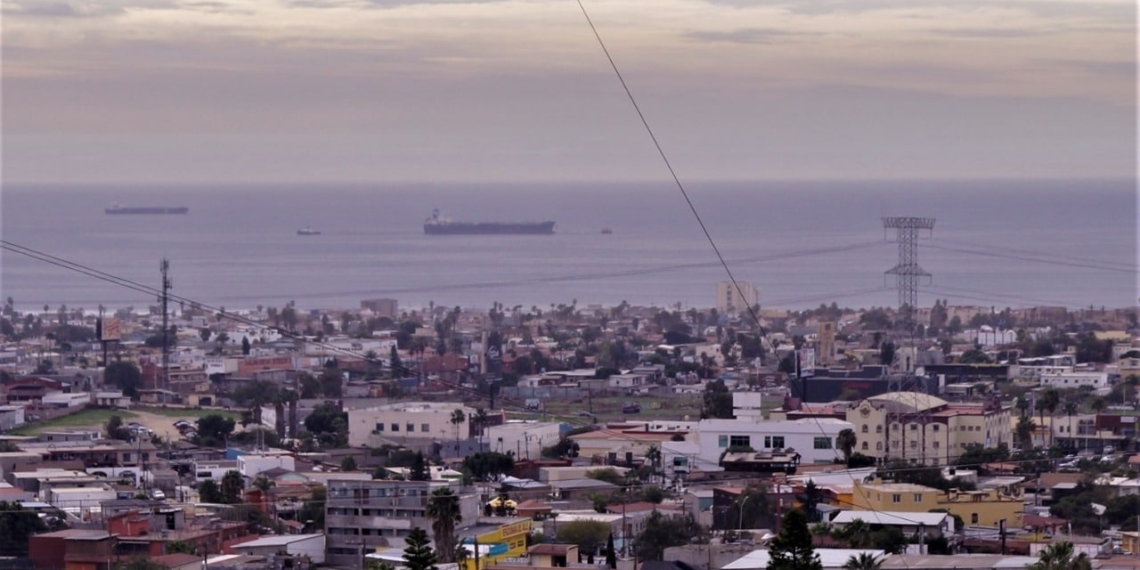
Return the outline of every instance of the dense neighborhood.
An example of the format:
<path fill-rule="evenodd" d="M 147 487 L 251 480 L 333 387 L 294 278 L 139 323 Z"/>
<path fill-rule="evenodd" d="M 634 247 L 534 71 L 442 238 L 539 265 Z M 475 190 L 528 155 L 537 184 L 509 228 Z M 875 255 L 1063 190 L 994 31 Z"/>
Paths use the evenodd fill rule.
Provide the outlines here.
<path fill-rule="evenodd" d="M 379 570 L 566 568 L 653 570 L 1052 568 L 1140 569 L 1139 326 L 1135 309 L 953 306 L 941 300 L 919 311 L 843 308 L 834 303 L 800 311 L 760 308 L 751 289 L 722 287 L 715 308 L 579 305 L 401 308 L 394 299 L 369 299 L 350 309 L 300 308 L 296 303 L 234 311 L 181 304 L 165 316 L 159 307 L 19 309 L 9 297 L 0 320 L 0 476 L 0 555 L 11 567 L 60 570 L 269 569 L 324 567 Z"/>

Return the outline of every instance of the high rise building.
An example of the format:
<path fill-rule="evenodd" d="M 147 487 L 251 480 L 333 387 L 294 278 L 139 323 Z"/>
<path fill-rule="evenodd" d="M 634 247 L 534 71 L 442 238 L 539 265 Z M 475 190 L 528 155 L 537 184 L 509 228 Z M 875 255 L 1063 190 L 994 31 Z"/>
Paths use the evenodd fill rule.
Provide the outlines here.
<path fill-rule="evenodd" d="M 716 309 L 723 314 L 736 315 L 748 312 L 748 308 L 759 304 L 759 290 L 752 283 L 739 281 L 735 284 L 730 281 L 722 281 L 717 284 L 717 292 Z"/>

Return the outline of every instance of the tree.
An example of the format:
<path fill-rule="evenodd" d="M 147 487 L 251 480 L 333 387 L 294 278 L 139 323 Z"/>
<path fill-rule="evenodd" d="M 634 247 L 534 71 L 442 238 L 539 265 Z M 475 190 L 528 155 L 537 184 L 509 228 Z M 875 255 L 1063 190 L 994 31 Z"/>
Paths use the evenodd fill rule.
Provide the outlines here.
<path fill-rule="evenodd" d="M 600 521 L 586 520 L 578 520 L 557 525 L 557 537 L 560 542 L 578 545 L 582 552 L 591 555 L 596 554 L 601 547 L 606 544 L 607 538 L 611 532 L 610 526 L 606 523 Z"/>
<path fill-rule="evenodd" d="M 1018 421 L 1015 430 L 1016 435 L 1021 444 L 1022 450 L 1029 450 L 1033 448 L 1033 435 L 1037 426 L 1031 418 L 1023 415 Z"/>
<path fill-rule="evenodd" d="M 207 447 L 217 447 L 224 446 L 229 437 L 233 433 L 235 426 L 235 421 L 231 418 L 227 418 L 219 414 L 209 414 L 196 420 L 198 439 L 198 444 Z"/>
<path fill-rule="evenodd" d="M 0 556 L 27 557 L 29 537 L 35 534 L 48 530 L 46 525 L 34 511 L 25 508 L 19 503 L 14 502 L 0 501 Z"/>
<path fill-rule="evenodd" d="M 142 384 L 141 372 L 138 367 L 133 363 L 120 361 L 116 361 L 107 365 L 104 371 L 104 382 L 115 386 L 122 390 L 125 395 L 133 399 L 137 397 L 138 391 Z"/>
<path fill-rule="evenodd" d="M 637 536 L 635 543 L 635 554 L 639 560 L 662 560 L 665 548 L 686 545 L 703 534 L 703 530 L 690 514 L 666 516 L 655 510 L 645 519 L 642 532 Z"/>
<path fill-rule="evenodd" d="M 199 497 L 202 503 L 220 504 L 224 502 L 222 494 L 216 482 L 212 479 L 207 479 L 199 483 L 198 490 Z"/>
<path fill-rule="evenodd" d="M 895 345 L 891 342 L 884 342 L 880 348 L 880 362 L 887 367 L 893 365 L 895 359 L 896 349 Z"/>
<path fill-rule="evenodd" d="M 392 346 L 390 351 L 389 360 L 389 365 L 391 372 L 391 378 L 394 379 L 400 378 L 405 372 L 402 362 L 399 356 L 397 346 Z"/>
<path fill-rule="evenodd" d="M 426 532 L 420 528 L 413 528 L 405 540 L 406 545 L 403 556 L 405 569 L 410 570 L 437 570 L 436 564 L 437 560 L 435 552 L 431 547 L 429 538 Z"/>
<path fill-rule="evenodd" d="M 467 419 L 465 413 L 460 409 L 454 409 L 450 416 L 449 421 L 454 427 L 456 435 L 456 442 L 458 447 L 460 427 Z"/>
<path fill-rule="evenodd" d="M 314 407 L 313 411 L 304 421 L 305 429 L 316 437 L 321 444 L 328 447 L 342 447 L 347 443 L 348 425 L 348 414 L 339 410 L 332 404 L 324 403 Z"/>
<path fill-rule="evenodd" d="M 430 480 L 430 475 L 423 452 L 417 452 L 415 456 L 412 464 L 409 470 L 409 480 L 414 481 L 426 481 Z"/>
<path fill-rule="evenodd" d="M 118 415 L 112 415 L 108 420 L 105 427 L 108 438 L 123 441 L 130 441 L 132 438 L 130 430 L 124 426 L 122 417 Z"/>
<path fill-rule="evenodd" d="M 513 456 L 496 452 L 481 452 L 465 457 L 462 466 L 475 480 L 487 482 L 498 480 L 501 475 L 511 472 L 515 463 Z"/>
<path fill-rule="evenodd" d="M 124 561 L 120 561 L 115 564 L 114 570 L 165 570 L 167 566 L 147 557 L 137 556 Z"/>
<path fill-rule="evenodd" d="M 611 570 L 616 570 L 616 554 L 614 544 L 613 534 L 611 532 L 608 537 L 605 551 L 606 565 Z"/>
<path fill-rule="evenodd" d="M 662 455 L 660 447 L 656 445 L 651 445 L 647 450 L 645 454 L 645 459 L 650 462 L 651 471 L 654 476 L 660 471 L 660 462 L 662 458 Z"/>
<path fill-rule="evenodd" d="M 819 513 L 817 509 L 818 505 L 822 502 L 822 494 L 818 487 L 810 478 L 805 488 L 802 503 L 804 510 L 809 522 L 819 522 Z"/>
<path fill-rule="evenodd" d="M 436 551 L 439 555 L 439 562 L 448 563 L 454 562 L 454 556 L 456 549 L 456 540 L 455 531 L 456 527 L 462 520 L 458 496 L 453 493 L 450 488 L 442 488 L 434 491 L 427 505 L 426 514 L 432 521 L 432 530 L 435 541 Z"/>
<path fill-rule="evenodd" d="M 185 554 L 197 554 L 196 544 L 179 540 L 175 540 L 170 542 L 166 543 L 165 550 L 165 554 L 174 554 L 178 553 Z"/>
<path fill-rule="evenodd" d="M 842 452 L 844 456 L 845 462 L 849 462 L 853 451 L 857 444 L 857 437 L 853 429 L 843 429 L 838 434 L 836 440 L 836 445 Z"/>
<path fill-rule="evenodd" d="M 226 472 L 222 479 L 221 488 L 222 503 L 229 504 L 239 504 L 243 502 L 244 480 L 240 472 L 235 470 L 231 470 Z"/>
<path fill-rule="evenodd" d="M 251 344 L 247 336 L 243 336 L 241 345 L 242 349 L 242 354 L 248 356 L 251 351 Z"/>
<path fill-rule="evenodd" d="M 1092 564 L 1086 553 L 1076 554 L 1072 542 L 1057 542 L 1050 545 L 1044 550 L 1039 553 L 1039 561 L 1029 566 L 1029 570 L 1092 570 Z"/>
<path fill-rule="evenodd" d="M 857 555 L 851 556 L 843 566 L 843 570 L 879 570 L 882 561 L 876 560 L 875 556 L 869 553 L 864 552 Z"/>
<path fill-rule="evenodd" d="M 793 509 L 785 515 L 780 533 L 771 543 L 769 549 L 769 562 L 766 570 L 822 570 L 823 566 L 818 555 L 814 551 L 811 534 L 807 524 L 807 519 L 803 512 L 798 509 Z"/>
<path fill-rule="evenodd" d="M 357 470 L 357 466 L 355 458 L 351 456 L 346 456 L 342 461 L 340 467 L 341 471 L 348 472 L 355 471 Z"/>
<path fill-rule="evenodd" d="M 343 391 L 343 379 L 340 372 L 334 368 L 326 368 L 321 374 L 318 379 L 320 386 L 321 393 L 328 398 L 341 398 Z"/>
<path fill-rule="evenodd" d="M 252 487 L 259 489 L 263 493 L 269 493 L 270 489 L 274 486 L 274 482 L 265 475 L 261 474 L 256 477 L 252 483 Z"/>
<path fill-rule="evenodd" d="M 701 413 L 701 417 L 706 419 L 711 418 L 730 419 L 734 417 L 732 403 L 732 396 L 725 384 L 722 380 L 715 380 L 707 384 L 703 397 L 703 404 Z"/>
<path fill-rule="evenodd" d="M 321 485 L 313 489 L 310 499 L 304 502 L 297 515 L 297 519 L 301 522 L 305 524 L 309 532 L 313 532 L 316 529 L 324 529 L 325 509 L 325 505 L 327 497 L 327 489 Z"/>
<path fill-rule="evenodd" d="M 1041 414 L 1041 425 L 1044 426 L 1043 416 L 1046 411 L 1052 417 L 1054 413 L 1061 403 L 1061 397 L 1059 391 L 1050 387 L 1043 393 L 1039 403 L 1039 410 Z M 1051 423 L 1049 431 L 1051 435 L 1054 430 Z M 1052 446 L 1052 436 L 1048 446 Z"/>

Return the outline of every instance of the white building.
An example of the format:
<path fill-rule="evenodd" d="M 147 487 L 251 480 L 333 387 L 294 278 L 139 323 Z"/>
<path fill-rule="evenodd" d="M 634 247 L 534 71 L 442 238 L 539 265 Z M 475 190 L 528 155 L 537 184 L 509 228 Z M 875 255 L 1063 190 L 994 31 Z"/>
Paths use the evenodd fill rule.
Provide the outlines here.
<path fill-rule="evenodd" d="M 607 381 L 609 388 L 622 389 L 640 389 L 648 384 L 646 377 L 641 374 L 631 374 L 619 374 L 610 376 Z"/>
<path fill-rule="evenodd" d="M 699 455 L 700 465 L 694 465 L 693 469 L 712 470 L 718 466 L 721 455 L 729 447 L 749 447 L 757 451 L 764 451 L 793 449 L 801 456 L 800 463 L 830 463 L 842 458 L 842 452 L 836 448 L 835 439 L 841 430 L 854 428 L 853 423 L 831 418 L 815 419 L 815 418 L 787 421 L 751 421 L 716 419 L 703 420 L 699 422 Z"/>
<path fill-rule="evenodd" d="M 470 432 L 469 421 L 474 410 L 461 404 L 441 402 L 403 402 L 394 404 L 348 410 L 349 445 L 355 447 L 368 445 L 376 448 L 386 442 L 401 442 L 409 440 L 433 440 L 457 438 L 468 439 Z M 463 421 L 458 424 L 450 423 L 456 410 L 463 411 Z"/>
<path fill-rule="evenodd" d="M 21 426 L 25 425 L 25 408 L 21 406 L 0 406 L 0 431 L 6 432 Z"/>
<path fill-rule="evenodd" d="M 83 406 L 92 403 L 91 394 L 86 392 L 69 393 L 59 392 L 53 392 L 43 396 L 42 403 L 45 407 L 50 407 L 69 408 Z"/>
<path fill-rule="evenodd" d="M 490 451 L 504 453 L 513 452 L 516 459 L 541 458 L 541 448 L 552 446 L 559 441 L 561 434 L 561 425 L 553 422 L 509 422 L 504 424 L 486 428 L 484 440 Z"/>
<path fill-rule="evenodd" d="M 295 471 L 295 461 L 293 456 L 282 453 L 263 452 L 259 453 L 237 456 L 237 469 L 243 476 L 251 479 L 264 472 L 272 469 L 279 468 L 291 471 Z"/>
<path fill-rule="evenodd" d="M 1060 389 L 1073 389 L 1086 386 L 1096 389 L 1109 387 L 1108 378 L 1108 373 L 1094 370 L 1083 370 L 1075 369 L 1067 372 L 1055 372 L 1048 374 L 1041 374 L 1040 379 L 1040 385 Z"/>
<path fill-rule="evenodd" d="M 215 461 L 199 461 L 194 463 L 194 471 L 196 480 L 200 482 L 207 479 L 211 479 L 220 482 L 224 476 L 229 471 L 238 471 L 238 465 L 237 461 L 219 460 Z"/>
<path fill-rule="evenodd" d="M 735 284 L 730 281 L 722 281 L 717 284 L 716 305 L 718 312 L 725 314 L 737 314 L 743 312 L 747 312 L 749 308 L 759 304 L 759 291 L 752 283 L 739 281 Z"/>
<path fill-rule="evenodd" d="M 763 420 L 762 401 L 762 394 L 759 392 L 733 392 L 732 395 L 734 417 L 738 419 L 752 421 L 759 421 Z"/>
<path fill-rule="evenodd" d="M 324 533 L 310 534 L 269 536 L 234 546 L 233 550 L 239 554 L 271 557 L 283 552 L 292 556 L 306 556 L 315 564 L 323 564 L 325 560 L 325 537 Z"/>

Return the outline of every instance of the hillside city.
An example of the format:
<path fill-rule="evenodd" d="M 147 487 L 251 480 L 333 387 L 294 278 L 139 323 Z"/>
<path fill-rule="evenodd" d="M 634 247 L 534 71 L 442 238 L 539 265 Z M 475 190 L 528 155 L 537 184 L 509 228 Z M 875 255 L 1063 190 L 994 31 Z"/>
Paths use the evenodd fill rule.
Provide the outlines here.
<path fill-rule="evenodd" d="M 1136 309 L 962 306 L 939 299 L 922 308 L 845 308 L 833 303 L 802 311 L 761 307 L 755 287 L 720 284 L 715 308 L 579 304 L 403 307 L 394 299 L 366 299 L 353 308 L 325 309 L 288 304 L 231 311 L 185 302 L 146 307 L 18 307 L 18 299 L 6 298 L 0 320 L 0 474 L 0 556 L 12 568 L 84 570 L 306 569 L 507 570 L 565 568 L 648 570 L 1093 568 L 1140 569 L 1139 326 Z"/>

